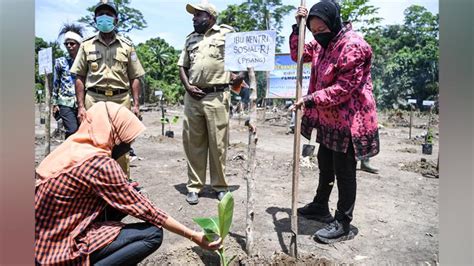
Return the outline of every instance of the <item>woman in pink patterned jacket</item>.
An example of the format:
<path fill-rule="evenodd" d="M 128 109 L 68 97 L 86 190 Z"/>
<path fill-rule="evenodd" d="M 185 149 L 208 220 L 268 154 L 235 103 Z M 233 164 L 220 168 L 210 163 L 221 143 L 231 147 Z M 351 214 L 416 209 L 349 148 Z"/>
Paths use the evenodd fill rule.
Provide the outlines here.
<path fill-rule="evenodd" d="M 294 104 L 294 109 L 303 107 L 304 111 L 302 122 L 302 135 L 310 140 L 312 129 L 317 129 L 317 136 L 316 141 L 320 144 L 318 152 L 319 178 L 319 183 L 316 194 L 312 202 L 303 207 L 298 209 L 298 215 L 328 223 L 328 227 L 318 230 L 315 234 L 315 238 L 325 243 L 330 243 L 353 238 L 357 230 L 351 230 L 350 224 L 352 220 L 356 194 L 356 160 L 362 160 L 376 155 L 379 151 L 379 140 L 375 101 L 372 93 L 371 66 L 372 52 L 371 48 L 364 39 L 353 31 L 350 24 L 343 26 L 340 16 L 339 6 L 331 0 L 323 0 L 312 7 L 308 13 L 305 7 L 299 7 L 296 17 L 298 23 L 301 17 L 307 17 L 307 25 L 316 40 L 305 45 L 303 61 L 312 63 L 311 75 L 308 94 Z M 336 177 L 339 194 L 335 218 L 330 214 L 328 204 L 330 194 Z M 297 57 L 298 35 L 298 24 L 293 26 L 293 32 L 290 37 L 291 57 L 296 61 Z"/>

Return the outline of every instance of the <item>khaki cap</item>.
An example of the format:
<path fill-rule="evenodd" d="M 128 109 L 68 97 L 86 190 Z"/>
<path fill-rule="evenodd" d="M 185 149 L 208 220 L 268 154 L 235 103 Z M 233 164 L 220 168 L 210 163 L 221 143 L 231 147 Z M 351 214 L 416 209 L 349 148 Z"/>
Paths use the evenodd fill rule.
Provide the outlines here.
<path fill-rule="evenodd" d="M 214 5 L 207 3 L 203 4 L 187 4 L 186 7 L 186 11 L 189 13 L 194 15 L 196 12 L 197 11 L 203 11 L 208 13 L 214 17 L 217 17 L 217 11 Z"/>

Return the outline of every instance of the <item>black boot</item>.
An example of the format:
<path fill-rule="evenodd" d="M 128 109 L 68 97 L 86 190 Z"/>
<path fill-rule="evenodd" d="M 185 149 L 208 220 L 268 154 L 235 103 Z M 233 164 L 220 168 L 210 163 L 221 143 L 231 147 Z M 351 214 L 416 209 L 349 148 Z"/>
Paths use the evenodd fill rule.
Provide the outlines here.
<path fill-rule="evenodd" d="M 361 170 L 367 172 L 375 174 L 378 174 L 379 170 L 370 166 L 369 161 L 369 159 L 364 159 L 366 160 L 361 160 Z"/>
<path fill-rule="evenodd" d="M 297 209 L 298 216 L 300 216 L 304 217 L 308 219 L 319 221 L 325 223 L 329 223 L 333 221 L 334 217 L 330 214 L 328 205 L 323 206 L 323 205 L 316 203 L 312 202 L 302 207 Z"/>

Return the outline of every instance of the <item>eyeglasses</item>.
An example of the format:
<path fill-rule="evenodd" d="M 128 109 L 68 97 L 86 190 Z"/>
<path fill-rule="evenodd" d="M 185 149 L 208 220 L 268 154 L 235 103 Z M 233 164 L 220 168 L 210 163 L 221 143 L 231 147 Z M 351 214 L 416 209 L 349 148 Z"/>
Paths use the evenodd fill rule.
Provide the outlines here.
<path fill-rule="evenodd" d="M 67 46 L 74 46 L 77 44 L 74 42 L 64 42 L 64 45 Z"/>

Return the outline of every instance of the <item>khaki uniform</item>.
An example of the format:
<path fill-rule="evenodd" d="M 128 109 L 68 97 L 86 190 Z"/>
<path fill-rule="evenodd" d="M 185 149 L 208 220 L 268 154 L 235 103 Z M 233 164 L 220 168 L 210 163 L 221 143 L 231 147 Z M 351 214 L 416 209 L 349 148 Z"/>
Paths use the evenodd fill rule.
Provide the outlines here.
<path fill-rule="evenodd" d="M 184 98 L 185 108 L 183 126 L 183 144 L 188 163 L 188 180 L 187 187 L 189 192 L 199 192 L 204 186 L 206 179 L 207 158 L 209 158 L 211 185 L 215 191 L 226 191 L 228 186 L 225 179 L 225 173 L 226 153 L 228 145 L 228 134 L 230 93 L 228 89 L 230 80 L 230 72 L 224 71 L 224 58 L 225 34 L 235 31 L 229 25 L 215 25 L 204 34 L 192 33 L 187 37 L 184 48 L 179 58 L 178 65 L 188 69 L 189 84 L 202 88 L 221 87 L 228 86 L 225 92 L 210 92 L 200 100 L 193 99 L 187 92 Z"/>
<path fill-rule="evenodd" d="M 115 35 L 114 39 L 108 46 L 99 34 L 82 42 L 70 72 L 85 77 L 85 89 L 86 91 L 84 105 L 87 110 L 95 103 L 101 101 L 111 101 L 122 105 L 130 109 L 131 105 L 130 90 L 131 92 L 130 81 L 146 74 L 140 63 L 131 41 L 120 35 Z M 121 166 L 125 173 L 130 176 L 129 162 L 128 153 L 116 160 Z"/>

